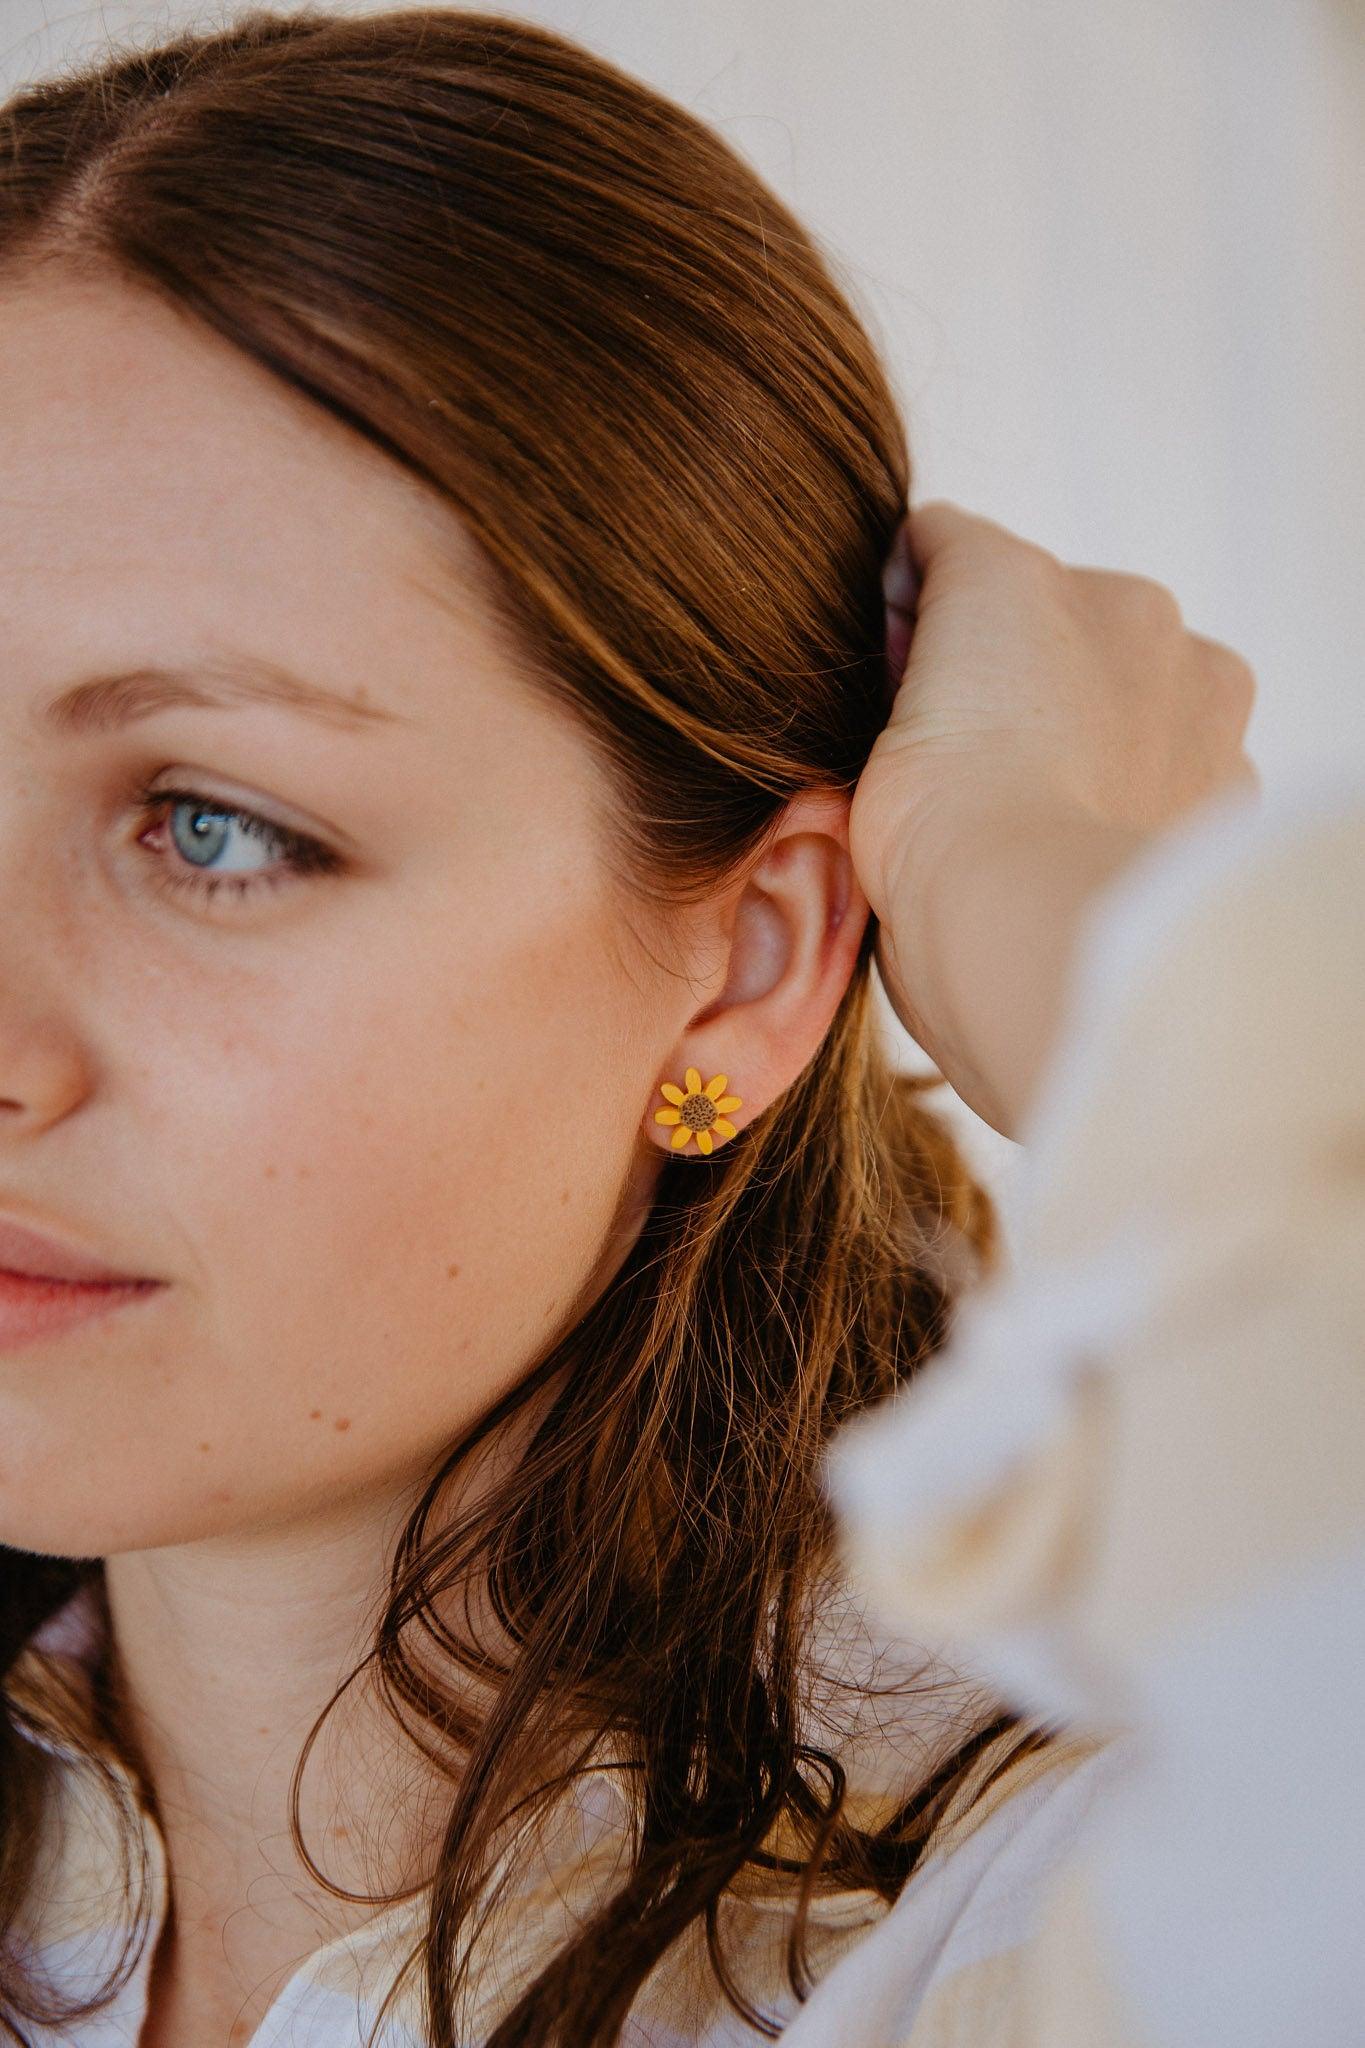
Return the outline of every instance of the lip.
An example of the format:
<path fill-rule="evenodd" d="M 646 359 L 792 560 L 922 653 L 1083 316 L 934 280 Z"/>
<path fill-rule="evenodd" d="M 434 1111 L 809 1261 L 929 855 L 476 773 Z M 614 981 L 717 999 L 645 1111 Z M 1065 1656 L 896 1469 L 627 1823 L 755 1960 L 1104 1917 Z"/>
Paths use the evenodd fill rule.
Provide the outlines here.
<path fill-rule="evenodd" d="M 144 1296 L 159 1291 L 165 1283 L 153 1280 L 109 1282 L 76 1282 L 17 1274 L 0 1269 L 0 1354 L 50 1336 Z"/>
<path fill-rule="evenodd" d="M 0 1213 L 0 1270 L 25 1276 L 66 1282 L 122 1285 L 137 1284 L 147 1278 L 117 1270 L 86 1254 L 23 1226 Z"/>

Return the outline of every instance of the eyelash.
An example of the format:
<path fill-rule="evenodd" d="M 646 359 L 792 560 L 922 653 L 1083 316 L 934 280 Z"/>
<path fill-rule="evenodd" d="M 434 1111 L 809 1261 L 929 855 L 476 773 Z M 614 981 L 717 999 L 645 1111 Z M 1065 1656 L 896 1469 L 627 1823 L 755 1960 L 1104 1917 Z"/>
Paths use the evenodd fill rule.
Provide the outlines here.
<path fill-rule="evenodd" d="M 155 824 L 166 824 L 169 813 L 182 803 L 194 806 L 197 810 L 230 820 L 254 837 L 265 837 L 283 849 L 280 867 L 230 875 L 170 874 L 161 856 L 150 852 L 145 855 L 159 867 L 157 886 L 169 892 L 190 894 L 206 901 L 225 886 L 232 887 L 239 901 L 261 887 L 278 888 L 285 880 L 338 872 L 343 865 L 342 859 L 316 840 L 192 787 L 142 787 L 133 801 L 143 819 L 155 813 Z M 155 828 L 144 824 L 138 845 L 147 830 Z"/>

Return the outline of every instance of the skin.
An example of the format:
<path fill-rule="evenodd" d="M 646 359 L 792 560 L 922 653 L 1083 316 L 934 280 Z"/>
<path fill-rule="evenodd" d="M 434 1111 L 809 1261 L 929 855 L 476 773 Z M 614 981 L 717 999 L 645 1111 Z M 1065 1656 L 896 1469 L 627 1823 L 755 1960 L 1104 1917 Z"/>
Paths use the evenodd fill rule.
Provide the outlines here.
<path fill-rule="evenodd" d="M 848 835 L 855 871 L 880 924 L 876 958 L 892 1008 L 968 1105 L 1005 1136 L 1021 1140 L 1064 1023 L 1072 974 L 1091 906 L 1147 847 L 1197 809 L 1215 801 L 1254 801 L 1261 781 L 1244 743 L 1256 696 L 1255 674 L 1237 650 L 1190 629 L 1172 592 L 1149 577 L 1073 564 L 988 519 L 940 499 L 912 510 L 887 563 L 888 651 L 900 680 L 891 711 L 854 791 Z"/>
<path fill-rule="evenodd" d="M 770 851 L 715 898 L 645 932 L 605 859 L 600 827 L 612 798 L 584 741 L 519 676 L 453 514 L 365 443 L 150 294 L 50 274 L 0 288 L 0 1212 L 165 1286 L 123 1310 L 0 1356 L 0 1542 L 58 1554 L 103 1555 L 132 1741 L 164 1814 L 174 1906 L 157 1954 L 144 2048 L 243 2042 L 318 1941 L 371 1917 L 324 1894 L 299 1868 L 287 1838 L 287 1779 L 304 1732 L 360 1651 L 403 1509 L 441 1448 L 535 1362 L 609 1279 L 639 1229 L 672 1132 L 654 1122 L 661 1081 L 726 1073 L 745 1124 L 795 1079 L 818 1049 L 849 978 L 868 907 L 848 856 L 848 800 L 818 792 L 789 806 Z M 419 1775 L 396 1784 L 392 1726 L 360 1688 L 335 1715 L 304 1780 L 304 1835 L 336 1880 L 356 1887 L 420 1878 L 431 1841 Z M 395 717 L 354 730 L 262 704 L 170 709 L 111 733 L 47 734 L 41 708 L 76 680 L 148 663 L 200 664 L 232 651 L 262 656 Z M 181 806 L 178 837 L 133 799 L 149 776 L 311 834 L 343 857 L 344 871 L 206 899 L 157 887 L 166 874 L 193 881 L 191 807 Z M 209 873 L 278 870 L 281 852 L 212 813 L 222 841 Z"/>

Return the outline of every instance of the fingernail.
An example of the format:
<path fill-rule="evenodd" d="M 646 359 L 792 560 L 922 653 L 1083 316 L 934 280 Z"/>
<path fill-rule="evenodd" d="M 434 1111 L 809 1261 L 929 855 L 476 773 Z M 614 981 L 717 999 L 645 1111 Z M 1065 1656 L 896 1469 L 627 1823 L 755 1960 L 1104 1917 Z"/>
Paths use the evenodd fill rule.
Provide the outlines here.
<path fill-rule="evenodd" d="M 920 581 L 910 548 L 907 522 L 903 519 L 897 528 L 883 569 L 882 588 L 887 605 L 896 611 L 913 612 L 920 590 Z"/>

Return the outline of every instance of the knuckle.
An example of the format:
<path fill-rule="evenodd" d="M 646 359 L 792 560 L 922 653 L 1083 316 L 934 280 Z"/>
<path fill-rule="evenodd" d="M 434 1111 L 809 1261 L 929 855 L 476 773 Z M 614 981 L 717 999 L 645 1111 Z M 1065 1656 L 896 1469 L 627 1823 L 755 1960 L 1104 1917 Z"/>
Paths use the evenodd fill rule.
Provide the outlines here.
<path fill-rule="evenodd" d="M 1224 678 L 1232 693 L 1249 707 L 1254 703 L 1258 692 L 1258 681 L 1252 666 L 1240 655 L 1230 648 L 1225 650 Z"/>
<path fill-rule="evenodd" d="M 1009 551 L 1009 561 L 1022 589 L 1032 590 L 1037 596 L 1055 601 L 1068 595 L 1072 586 L 1073 571 L 1054 553 L 1037 543 L 1015 536 Z"/>
<path fill-rule="evenodd" d="M 1020 542 L 1020 559 L 1039 578 L 1049 583 L 1057 583 L 1067 580 L 1069 573 L 1067 564 L 1054 552 L 1037 543 L 1031 542 Z"/>
<path fill-rule="evenodd" d="M 1143 617 L 1161 625 L 1172 626 L 1180 623 L 1182 617 L 1180 605 L 1171 589 L 1154 578 L 1143 575 L 1125 575 L 1122 580 L 1128 600 Z"/>
<path fill-rule="evenodd" d="M 1206 672 L 1212 683 L 1222 695 L 1236 706 L 1249 712 L 1255 701 L 1258 686 L 1255 672 L 1243 656 L 1228 644 L 1203 636 L 1192 636 L 1201 651 Z"/>
<path fill-rule="evenodd" d="M 1075 568 L 1070 572 L 1076 587 L 1083 595 L 1098 619 L 1107 620 L 1114 629 L 1168 632 L 1184 624 L 1179 604 L 1170 588 L 1151 577 L 1120 570 L 1088 566 Z"/>

